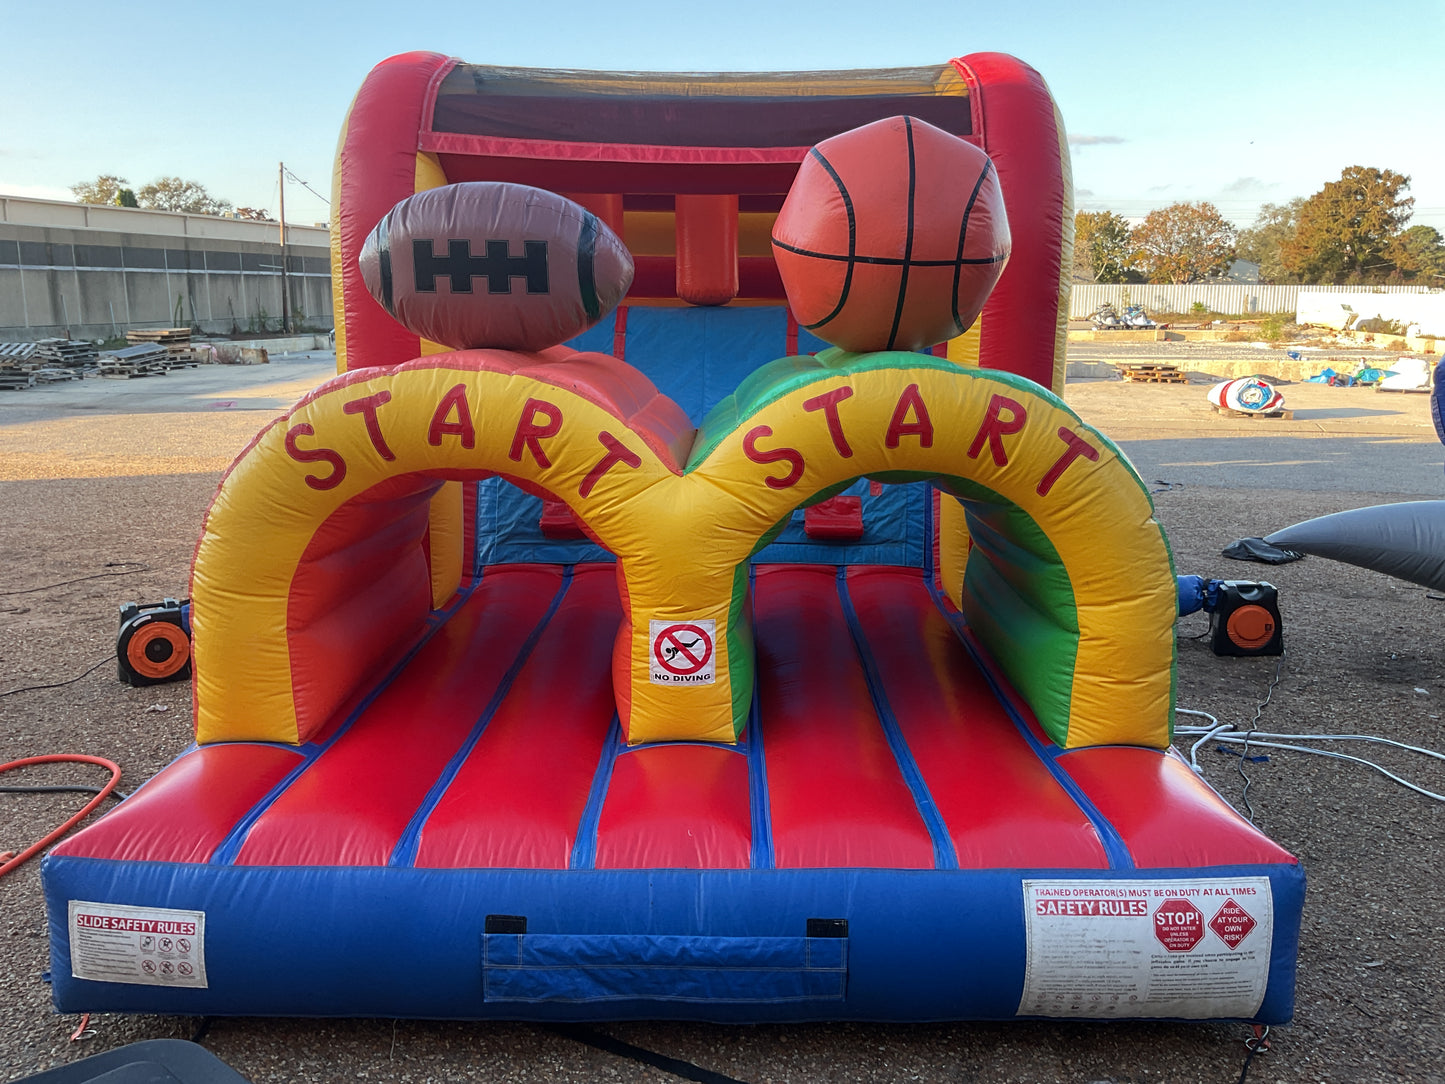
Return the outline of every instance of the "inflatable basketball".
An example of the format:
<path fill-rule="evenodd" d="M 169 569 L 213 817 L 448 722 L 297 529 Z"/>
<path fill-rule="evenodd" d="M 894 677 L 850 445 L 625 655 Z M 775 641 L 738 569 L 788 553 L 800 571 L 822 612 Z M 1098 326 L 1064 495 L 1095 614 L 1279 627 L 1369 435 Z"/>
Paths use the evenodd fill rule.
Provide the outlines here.
<path fill-rule="evenodd" d="M 911 350 L 932 346 L 963 333 L 976 320 L 1010 253 L 1010 234 L 996 170 L 987 154 L 975 145 L 915 118 L 900 116 L 874 122 L 819 143 L 803 161 L 771 234 L 773 250 L 791 308 L 800 324 L 825 341 L 852 351 Z"/>
<path fill-rule="evenodd" d="M 630 253 L 612 230 L 581 206 L 555 193 L 522 185 L 496 182 L 464 182 L 423 191 L 397 203 L 380 221 L 364 243 L 358 262 L 369 293 L 398 321 L 421 337 L 458 349 L 491 347 L 531 352 L 556 345 L 586 330 L 614 309 L 631 285 L 634 267 Z"/>

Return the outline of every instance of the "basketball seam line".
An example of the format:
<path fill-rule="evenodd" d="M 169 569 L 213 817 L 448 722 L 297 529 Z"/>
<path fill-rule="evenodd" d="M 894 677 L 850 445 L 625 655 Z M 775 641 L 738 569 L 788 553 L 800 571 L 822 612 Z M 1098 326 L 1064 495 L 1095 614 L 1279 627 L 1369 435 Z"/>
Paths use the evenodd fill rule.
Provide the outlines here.
<path fill-rule="evenodd" d="M 960 230 L 957 265 L 955 272 L 952 296 L 952 311 L 954 322 L 959 334 L 967 330 L 963 325 L 958 308 L 958 296 L 966 237 L 969 220 L 984 183 L 993 167 L 992 159 L 988 159 L 975 185 L 965 210 Z M 1000 262 L 996 257 L 988 262 Z"/>
<path fill-rule="evenodd" d="M 916 183 L 916 167 L 911 118 L 904 115 L 905 131 L 908 155 L 908 181 L 907 222 L 905 238 L 905 249 L 901 268 L 897 303 L 893 322 L 886 348 L 890 350 L 894 347 L 906 298 L 906 291 L 910 268 L 914 229 L 914 206 Z"/>
<path fill-rule="evenodd" d="M 849 294 L 856 260 L 856 220 L 851 198 L 840 176 L 817 148 L 813 146 L 809 153 L 824 169 L 834 182 L 844 203 L 848 222 L 848 254 L 845 258 L 847 262 L 844 281 L 839 299 L 833 311 L 821 320 L 799 326 L 811 331 L 825 325 L 837 317 L 844 307 Z M 807 253 L 781 242 L 774 236 L 771 241 L 784 249 L 806 255 Z"/>
<path fill-rule="evenodd" d="M 852 260 L 856 264 L 899 266 L 905 261 L 900 257 L 888 257 L 857 255 L 851 256 L 840 254 L 815 251 L 788 244 L 773 238 L 773 244 L 777 247 L 799 255 L 825 260 L 840 261 Z M 917 268 L 952 267 L 957 263 L 982 265 L 1002 262 L 1008 258 L 1005 254 L 995 256 L 972 258 L 958 260 L 950 259 L 927 260 L 921 259 L 913 259 L 909 261 L 911 266 Z"/>

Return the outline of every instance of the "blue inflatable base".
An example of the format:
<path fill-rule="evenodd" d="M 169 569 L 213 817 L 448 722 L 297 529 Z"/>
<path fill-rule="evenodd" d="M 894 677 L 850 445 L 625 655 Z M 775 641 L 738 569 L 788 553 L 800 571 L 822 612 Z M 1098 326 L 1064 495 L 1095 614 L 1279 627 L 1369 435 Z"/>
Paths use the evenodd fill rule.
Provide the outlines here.
<path fill-rule="evenodd" d="M 1086 871 L 828 869 L 716 871 L 440 870 L 401 868 L 242 867 L 49 857 L 44 865 L 56 1010 L 200 1015 L 355 1016 L 556 1021 L 685 1019 L 740 1023 L 823 1020 L 898 1022 L 1019 1019 L 1028 961 L 1024 885 L 1028 879 L 1111 882 L 1268 878 L 1274 914 L 1266 990 L 1252 1022 L 1278 1025 L 1291 1019 L 1304 875 L 1299 866 L 1275 864 L 1164 870 Z M 73 978 L 68 913 L 71 901 L 204 912 L 204 989 Z M 1089 1015 L 1077 1005 L 1059 1016 Z"/>

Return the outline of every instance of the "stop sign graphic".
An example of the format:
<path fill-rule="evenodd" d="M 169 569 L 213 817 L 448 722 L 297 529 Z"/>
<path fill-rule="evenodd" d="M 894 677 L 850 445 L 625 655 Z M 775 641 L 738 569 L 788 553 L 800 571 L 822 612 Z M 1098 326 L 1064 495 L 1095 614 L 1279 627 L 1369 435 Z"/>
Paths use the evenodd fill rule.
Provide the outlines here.
<path fill-rule="evenodd" d="M 1163 901 L 1154 912 L 1154 933 L 1168 952 L 1188 952 L 1202 941 L 1204 934 L 1204 917 L 1195 905 L 1183 898 L 1170 898 Z"/>

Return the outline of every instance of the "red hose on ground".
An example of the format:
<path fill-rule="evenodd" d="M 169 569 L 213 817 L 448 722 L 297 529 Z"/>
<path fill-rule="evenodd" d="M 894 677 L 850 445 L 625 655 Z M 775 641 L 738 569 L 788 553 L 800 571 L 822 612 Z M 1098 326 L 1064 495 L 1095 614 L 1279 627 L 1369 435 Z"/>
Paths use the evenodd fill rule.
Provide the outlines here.
<path fill-rule="evenodd" d="M 121 770 L 116 763 L 104 758 L 80 754 L 55 754 L 23 758 L 0 765 L 0 774 L 18 768 L 40 764 L 74 762 L 93 764 L 111 770 L 111 778 L 94 797 L 78 812 L 43 838 L 17 854 L 6 852 L 0 853 L 0 877 L 5 875 L 66 834 L 99 806 L 117 786 L 121 776 Z"/>

